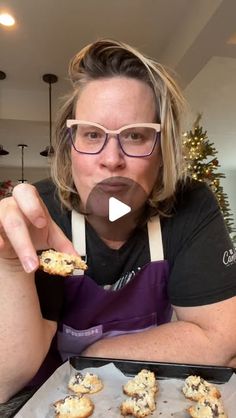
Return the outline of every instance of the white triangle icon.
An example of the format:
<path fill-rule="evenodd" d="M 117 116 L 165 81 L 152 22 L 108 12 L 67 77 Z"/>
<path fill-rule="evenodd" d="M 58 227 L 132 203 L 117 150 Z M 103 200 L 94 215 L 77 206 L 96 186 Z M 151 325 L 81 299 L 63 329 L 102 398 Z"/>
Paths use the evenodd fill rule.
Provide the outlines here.
<path fill-rule="evenodd" d="M 120 218 L 125 215 L 131 211 L 131 208 L 127 205 L 124 203 L 113 197 L 112 197 L 110 198 L 109 199 L 109 220 L 112 222 Z"/>

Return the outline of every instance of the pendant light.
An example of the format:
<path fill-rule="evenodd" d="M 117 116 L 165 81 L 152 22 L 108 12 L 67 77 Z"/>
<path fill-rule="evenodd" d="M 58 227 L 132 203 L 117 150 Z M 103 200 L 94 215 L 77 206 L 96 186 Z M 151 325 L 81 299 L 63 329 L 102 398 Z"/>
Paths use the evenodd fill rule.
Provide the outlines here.
<path fill-rule="evenodd" d="M 9 152 L 2 147 L 4 146 L 0 144 L 0 156 L 4 156 L 9 154 Z M 0 80 L 4 80 L 6 77 L 6 73 L 2 71 L 0 71 Z"/>
<path fill-rule="evenodd" d="M 51 102 L 51 85 L 57 82 L 58 81 L 58 77 L 56 75 L 52 74 L 44 74 L 42 78 L 44 82 L 48 83 L 49 87 L 49 146 L 45 146 L 47 147 L 42 151 L 39 154 L 45 157 L 49 157 L 53 156 L 54 153 L 54 149 L 52 145 L 52 122 L 51 107 L 52 109 Z"/>
<path fill-rule="evenodd" d="M 0 71 L 0 80 L 4 80 L 6 77 L 6 73 L 2 71 Z"/>
<path fill-rule="evenodd" d="M 18 147 L 21 148 L 21 179 L 18 180 L 18 183 L 27 183 L 27 181 L 24 177 L 24 149 L 28 147 L 28 145 L 24 144 L 18 144 Z"/>
<path fill-rule="evenodd" d="M 9 152 L 2 147 L 4 146 L 0 144 L 0 156 L 4 156 L 9 154 Z"/>

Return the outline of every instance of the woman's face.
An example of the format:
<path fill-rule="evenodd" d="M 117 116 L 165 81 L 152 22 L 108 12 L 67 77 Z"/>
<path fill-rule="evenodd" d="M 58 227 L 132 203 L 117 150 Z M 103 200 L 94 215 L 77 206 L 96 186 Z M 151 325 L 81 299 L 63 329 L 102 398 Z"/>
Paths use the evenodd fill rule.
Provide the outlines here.
<path fill-rule="evenodd" d="M 94 122 L 99 124 L 110 130 L 116 130 L 126 125 L 137 123 L 155 123 L 156 112 L 154 95 L 150 87 L 146 84 L 135 79 L 123 77 L 114 77 L 112 78 L 102 79 L 89 82 L 82 90 L 79 96 L 76 107 L 75 118 L 79 120 Z M 100 183 L 116 177 L 129 179 L 140 187 L 145 193 L 137 194 L 140 201 L 138 204 L 139 207 L 143 206 L 147 198 L 152 190 L 157 178 L 161 159 L 160 150 L 160 145 L 157 144 L 153 152 L 150 156 L 138 158 L 130 157 L 125 155 L 120 148 L 116 136 L 110 135 L 107 143 L 104 149 L 98 154 L 94 155 L 80 154 L 72 146 L 71 150 L 72 166 L 72 173 L 75 185 L 81 198 L 82 204 L 86 207 L 87 200 L 92 190 Z"/>

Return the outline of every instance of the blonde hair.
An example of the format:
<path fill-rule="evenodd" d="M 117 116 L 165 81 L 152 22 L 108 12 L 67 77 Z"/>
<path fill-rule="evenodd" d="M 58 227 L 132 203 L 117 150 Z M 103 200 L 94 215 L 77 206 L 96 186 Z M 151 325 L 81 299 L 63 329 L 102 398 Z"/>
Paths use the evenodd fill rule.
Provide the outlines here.
<path fill-rule="evenodd" d="M 57 187 L 62 204 L 70 209 L 74 208 L 78 210 L 80 198 L 74 184 L 72 176 L 69 133 L 66 127 L 66 120 L 74 118 L 76 104 L 81 90 L 89 81 L 118 76 L 130 77 L 145 82 L 152 88 L 156 101 L 158 120 L 161 124 L 161 145 L 162 163 L 157 178 L 157 182 L 147 203 L 147 217 L 155 213 L 167 214 L 172 206 L 177 185 L 179 181 L 184 179 L 182 144 L 182 136 L 181 119 L 185 106 L 185 100 L 175 80 L 167 69 L 154 60 L 147 57 L 132 47 L 122 42 L 108 39 L 101 39 L 83 48 L 71 61 L 69 67 L 69 76 L 73 86 L 73 90 L 62 108 L 57 121 L 55 134 L 55 155 L 52 162 L 52 177 Z"/>

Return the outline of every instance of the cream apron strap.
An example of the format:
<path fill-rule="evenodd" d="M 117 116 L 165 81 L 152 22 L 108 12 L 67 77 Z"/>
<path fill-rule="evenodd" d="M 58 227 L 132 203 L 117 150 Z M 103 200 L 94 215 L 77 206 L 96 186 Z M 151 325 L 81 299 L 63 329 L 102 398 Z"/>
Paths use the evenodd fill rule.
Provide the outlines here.
<path fill-rule="evenodd" d="M 159 261 L 164 260 L 163 246 L 162 241 L 162 236 L 161 229 L 160 220 L 159 216 L 154 216 L 148 223 L 148 228 L 149 244 L 151 261 Z"/>
<path fill-rule="evenodd" d="M 75 248 L 81 256 L 85 256 L 86 258 L 86 243 L 85 222 L 85 217 L 74 210 L 72 210 L 71 219 L 72 237 L 72 241 Z M 80 275 L 84 274 L 84 272 L 80 270 L 75 270 L 73 274 Z"/>

